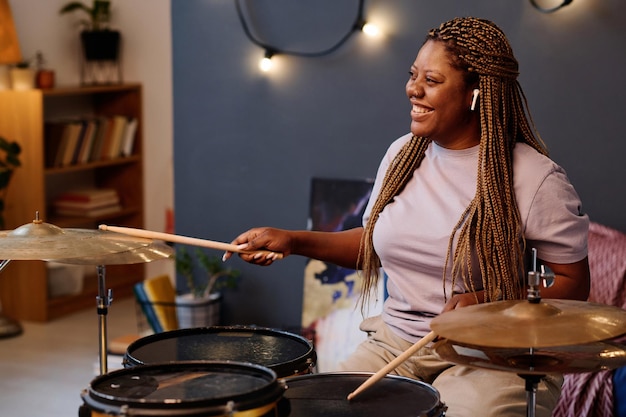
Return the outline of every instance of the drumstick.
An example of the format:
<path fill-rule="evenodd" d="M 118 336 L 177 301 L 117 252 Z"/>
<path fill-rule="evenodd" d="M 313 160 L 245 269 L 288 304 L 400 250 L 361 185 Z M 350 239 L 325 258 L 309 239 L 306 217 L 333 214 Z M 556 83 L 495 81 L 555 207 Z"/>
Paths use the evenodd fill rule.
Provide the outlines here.
<path fill-rule="evenodd" d="M 257 250 L 253 251 L 249 250 L 243 250 L 237 245 L 214 241 L 171 234 L 144 230 L 126 227 L 112 226 L 102 224 L 98 226 L 100 230 L 115 232 L 142 238 L 155 239 L 171 242 L 185 244 L 238 253 L 252 253 L 271 254 L 275 256 L 275 259 L 282 259 L 282 253 L 263 250 Z"/>
<path fill-rule="evenodd" d="M 368 388 L 372 385 L 386 376 L 386 375 L 397 367 L 420 349 L 435 339 L 436 334 L 432 331 L 418 341 L 404 352 L 393 360 L 380 370 L 371 376 L 352 392 L 347 397 L 348 401 L 352 399 L 357 395 Z"/>

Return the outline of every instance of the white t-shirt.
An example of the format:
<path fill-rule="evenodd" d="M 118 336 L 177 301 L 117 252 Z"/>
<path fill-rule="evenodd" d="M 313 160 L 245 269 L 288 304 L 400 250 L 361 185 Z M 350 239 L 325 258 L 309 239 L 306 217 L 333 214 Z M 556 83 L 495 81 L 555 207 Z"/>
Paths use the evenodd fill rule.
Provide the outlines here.
<path fill-rule="evenodd" d="M 429 323 L 444 307 L 443 273 L 449 238 L 462 213 L 476 194 L 477 170 L 479 146 L 461 150 L 450 150 L 433 143 L 427 149 L 425 158 L 403 190 L 381 213 L 374 229 L 374 246 L 388 277 L 387 288 L 389 296 L 384 304 L 383 319 L 400 336 L 410 341 L 416 341 L 430 331 Z M 588 218 L 582 211 L 580 199 L 561 167 L 526 144 L 517 143 L 514 150 L 514 188 L 528 248 L 536 248 L 539 259 L 556 263 L 574 263 L 587 256 Z M 363 221 L 365 225 L 378 194 L 387 168 L 404 144 L 412 138 L 410 133 L 392 143 L 380 165 L 369 203 Z M 451 288 L 450 259 L 446 279 L 446 291 L 449 297 L 453 291 L 464 291 L 458 279 L 456 288 Z M 479 289 L 482 285 L 479 269 L 473 268 Z"/>

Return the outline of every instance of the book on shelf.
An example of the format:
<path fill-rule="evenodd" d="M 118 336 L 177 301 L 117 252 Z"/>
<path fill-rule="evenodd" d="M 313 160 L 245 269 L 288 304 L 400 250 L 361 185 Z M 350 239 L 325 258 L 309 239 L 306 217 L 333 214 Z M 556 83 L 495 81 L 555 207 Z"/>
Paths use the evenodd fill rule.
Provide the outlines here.
<path fill-rule="evenodd" d="M 95 133 L 89 159 L 90 162 L 100 160 L 100 154 L 101 156 L 104 140 L 104 139 L 108 132 L 108 119 L 105 117 L 98 117 L 96 120 L 97 126 L 97 130 Z"/>
<path fill-rule="evenodd" d="M 106 207 L 114 205 L 119 205 L 120 201 L 118 196 L 116 194 L 114 197 L 103 199 L 95 199 L 91 201 L 78 201 L 74 200 L 58 199 L 53 202 L 53 206 L 57 209 L 84 210 L 89 210 Z"/>
<path fill-rule="evenodd" d="M 78 121 L 68 122 L 67 130 L 68 130 L 66 146 L 63 150 L 63 154 L 62 159 L 61 166 L 68 166 L 72 164 L 75 152 L 78 145 L 82 129 L 82 123 Z"/>
<path fill-rule="evenodd" d="M 77 150 L 77 155 L 75 163 L 83 164 L 89 162 L 89 159 L 94 140 L 95 135 L 98 127 L 97 122 L 94 118 L 90 120 L 85 120 L 85 126 L 83 134 L 81 141 L 80 146 Z"/>
<path fill-rule="evenodd" d="M 122 206 L 119 204 L 111 204 L 106 206 L 91 208 L 79 208 L 55 207 L 55 214 L 65 216 L 88 217 L 97 217 L 112 214 L 118 212 L 122 210 Z"/>
<path fill-rule="evenodd" d="M 78 189 L 69 190 L 60 194 L 55 201 L 67 201 L 82 202 L 86 203 L 96 201 L 119 202 L 119 196 L 116 189 L 112 188 L 76 188 Z"/>
<path fill-rule="evenodd" d="M 90 162 L 113 159 L 123 156 L 128 156 L 132 153 L 137 129 L 137 118 L 120 115 L 112 115 L 108 116 L 87 116 L 74 119 L 65 119 L 45 122 L 45 164 L 47 168 L 62 167 Z"/>
<path fill-rule="evenodd" d="M 132 155 L 136 135 L 138 120 L 134 117 L 130 117 L 127 124 L 124 132 L 124 136 L 122 144 L 121 155 L 126 157 Z"/>
<path fill-rule="evenodd" d="M 128 120 L 125 116 L 116 115 L 111 117 L 111 121 L 112 125 L 111 129 L 110 140 L 108 143 L 109 147 L 105 151 L 105 159 L 113 159 L 119 157 L 121 153 L 123 139 Z"/>

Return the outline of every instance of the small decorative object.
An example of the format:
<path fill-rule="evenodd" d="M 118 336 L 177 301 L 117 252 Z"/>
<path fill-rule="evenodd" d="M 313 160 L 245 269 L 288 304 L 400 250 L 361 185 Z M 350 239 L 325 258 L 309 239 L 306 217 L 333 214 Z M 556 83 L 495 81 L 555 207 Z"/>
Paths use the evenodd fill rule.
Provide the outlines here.
<path fill-rule="evenodd" d="M 11 85 L 13 90 L 29 90 L 35 88 L 35 71 L 30 66 L 28 61 L 24 61 L 17 64 L 10 69 L 10 73 Z"/>
<path fill-rule="evenodd" d="M 36 55 L 36 65 L 37 69 L 35 79 L 35 83 L 37 88 L 44 89 L 49 89 L 54 87 L 55 81 L 55 74 L 53 70 L 47 69 L 45 67 L 45 60 L 42 53 L 39 50 Z"/>
<path fill-rule="evenodd" d="M 201 248 L 196 248 L 194 258 L 183 245 L 177 250 L 176 259 L 176 271 L 184 277 L 189 291 L 188 293 L 177 295 L 176 300 L 176 306 L 179 328 L 189 328 L 219 325 L 221 316 L 220 311 L 222 295 L 221 290 L 229 288 L 237 290 L 240 276 L 240 271 L 229 268 L 224 268 L 221 259 L 215 256 L 208 256 Z M 197 276 L 194 272 L 196 263 L 200 266 L 204 273 Z"/>
<path fill-rule="evenodd" d="M 110 29 L 110 21 L 111 15 L 110 8 L 111 0 L 93 0 L 92 8 L 81 2 L 72 1 L 60 9 L 59 14 L 70 13 L 76 11 L 81 11 L 88 17 L 79 21 L 83 29 L 80 34 L 83 52 L 81 58 L 81 84 L 99 84 L 118 83 L 122 82 L 121 68 L 119 60 L 120 56 L 121 35 L 119 31 Z"/>

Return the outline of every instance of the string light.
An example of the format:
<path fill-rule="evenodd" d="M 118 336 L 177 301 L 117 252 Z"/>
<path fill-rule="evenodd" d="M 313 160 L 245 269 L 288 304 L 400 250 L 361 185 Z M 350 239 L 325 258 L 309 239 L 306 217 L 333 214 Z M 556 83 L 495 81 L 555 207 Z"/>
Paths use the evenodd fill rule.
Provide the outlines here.
<path fill-rule="evenodd" d="M 260 70 L 264 72 L 266 72 L 270 71 L 273 65 L 272 58 L 273 54 L 270 50 L 266 50 L 264 57 L 260 60 L 259 65 Z"/>
<path fill-rule="evenodd" d="M 551 13 L 558 10 L 567 5 L 571 3 L 572 3 L 573 0 L 558 0 L 561 2 L 560 3 L 556 5 L 551 7 L 547 7 L 541 6 L 537 3 L 537 0 L 530 0 L 530 3 L 538 10 L 544 13 Z"/>
<path fill-rule="evenodd" d="M 259 63 L 259 67 L 262 71 L 266 72 L 270 71 L 272 64 L 272 56 L 277 54 L 288 55 L 303 57 L 319 57 L 331 54 L 343 45 L 356 32 L 361 31 L 365 34 L 371 37 L 378 36 L 380 32 L 379 28 L 363 19 L 364 0 L 359 0 L 358 9 L 354 22 L 347 33 L 341 37 L 337 43 L 324 50 L 312 52 L 297 51 L 282 49 L 264 42 L 253 35 L 247 23 L 241 8 L 240 0 L 235 0 L 237 14 L 244 32 L 250 41 L 266 51 Z"/>

